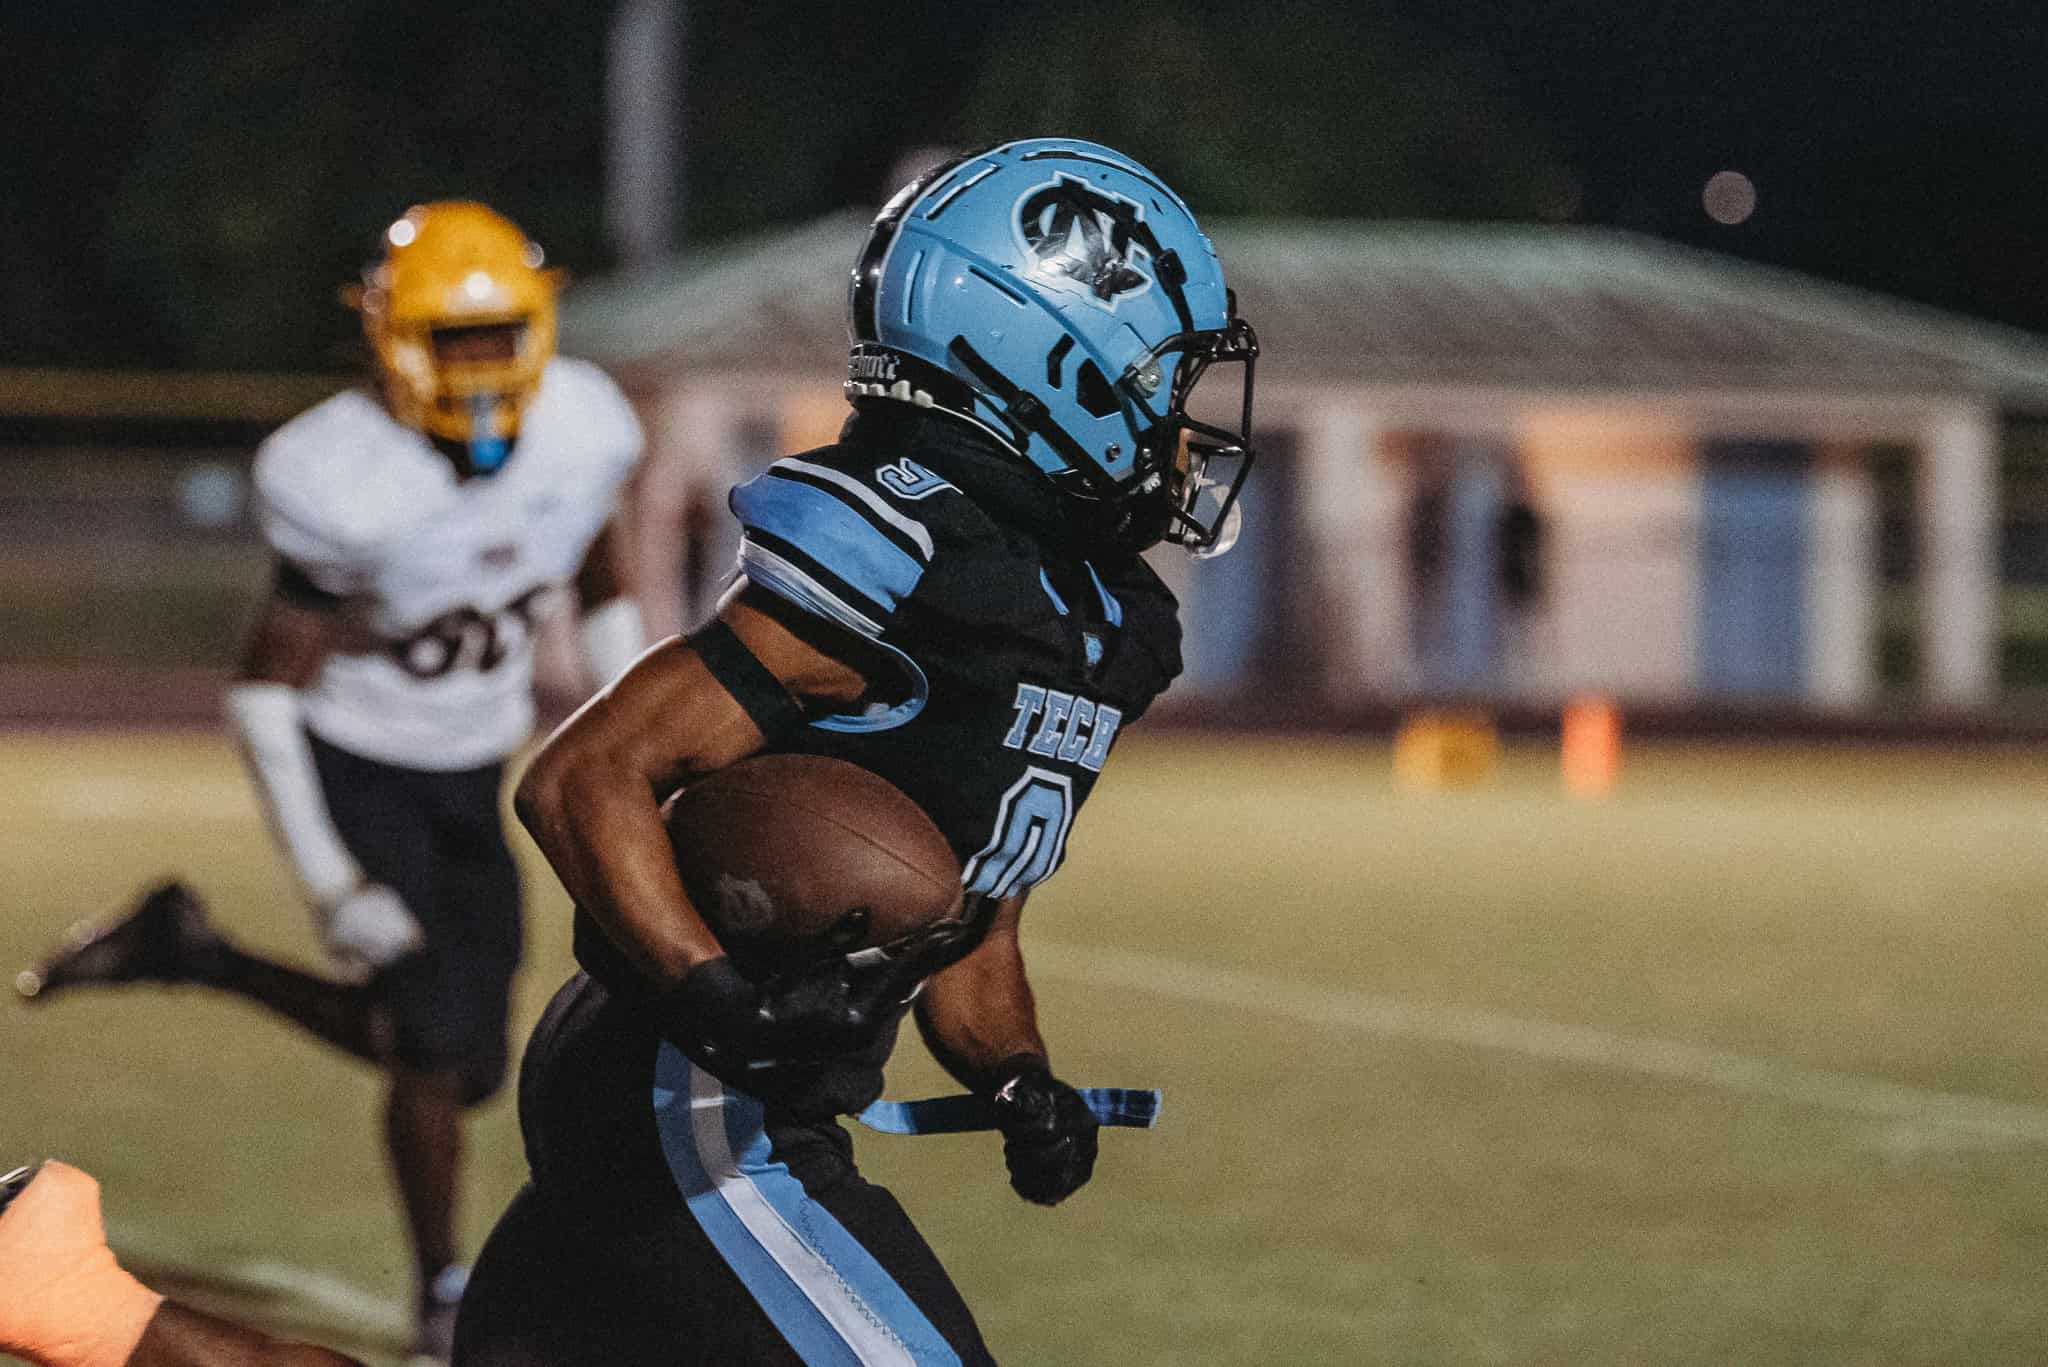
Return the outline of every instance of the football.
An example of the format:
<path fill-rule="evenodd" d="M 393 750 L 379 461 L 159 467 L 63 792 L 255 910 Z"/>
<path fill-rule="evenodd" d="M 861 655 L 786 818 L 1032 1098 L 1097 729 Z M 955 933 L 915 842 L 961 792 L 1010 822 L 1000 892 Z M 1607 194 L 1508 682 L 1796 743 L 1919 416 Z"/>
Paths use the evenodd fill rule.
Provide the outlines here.
<path fill-rule="evenodd" d="M 816 756 L 768 755 L 742 761 L 689 786 L 672 801 L 666 813 L 669 836 L 685 889 L 742 971 L 756 976 L 778 972 L 817 954 L 883 945 L 959 913 L 961 868 L 944 836 L 917 805 L 889 782 L 848 762 Z"/>

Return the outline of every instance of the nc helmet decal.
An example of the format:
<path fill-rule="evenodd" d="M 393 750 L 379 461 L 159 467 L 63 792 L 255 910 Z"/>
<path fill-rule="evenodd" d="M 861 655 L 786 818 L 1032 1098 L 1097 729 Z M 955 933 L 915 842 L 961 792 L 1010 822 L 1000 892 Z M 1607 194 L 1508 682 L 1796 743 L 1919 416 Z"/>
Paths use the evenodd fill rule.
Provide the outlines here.
<path fill-rule="evenodd" d="M 1056 173 L 1051 181 L 1027 190 L 1017 200 L 1012 222 L 1016 240 L 1039 284 L 1075 293 L 1097 307 L 1114 313 L 1121 301 L 1142 296 L 1153 288 L 1150 253 L 1133 239 L 1132 225 L 1144 219 L 1142 204 L 1065 173 Z"/>

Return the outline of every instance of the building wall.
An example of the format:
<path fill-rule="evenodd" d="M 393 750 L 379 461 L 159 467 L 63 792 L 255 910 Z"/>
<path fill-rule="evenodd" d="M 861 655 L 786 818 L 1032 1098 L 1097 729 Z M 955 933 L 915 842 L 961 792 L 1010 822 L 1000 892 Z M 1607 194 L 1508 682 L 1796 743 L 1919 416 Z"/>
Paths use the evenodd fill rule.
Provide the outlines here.
<path fill-rule="evenodd" d="M 1545 698 L 1592 690 L 1648 699 L 1673 699 L 1690 693 L 1697 678 L 1699 492 L 1696 442 L 1690 434 L 1654 416 L 1618 409 L 1531 406 L 1516 418 L 1516 444 L 1532 494 L 1547 523 L 1547 591 L 1531 616 L 1529 631 L 1541 641 L 1518 692 Z"/>
<path fill-rule="evenodd" d="M 1814 448 L 1811 498 L 1808 505 L 1810 554 L 1804 588 L 1807 600 L 1806 676 L 1809 699 L 1826 707 L 1850 707 L 1870 701 L 1877 688 L 1878 602 L 1880 583 L 1878 501 L 1867 444 L 1856 442 L 1818 442 Z"/>
<path fill-rule="evenodd" d="M 1873 441 L 1908 439 L 1924 454 L 1925 518 L 1948 555 L 1930 588 L 1934 694 L 1953 699 L 1981 695 L 1982 612 L 1965 608 L 1988 583 L 1970 531 L 1993 515 L 1982 479 L 1940 478 L 1941 471 L 1981 472 L 1990 418 L 1949 401 L 1772 394 L 1548 395 L 1505 388 L 1274 386 L 1261 391 L 1261 429 L 1285 438 L 1249 487 L 1253 537 L 1230 559 L 1200 567 L 1173 551 L 1154 559 L 1188 610 L 1190 692 L 1302 692 L 1338 702 L 1416 695 L 1436 686 L 1546 703 L 1586 690 L 1656 701 L 1684 701 L 1702 693 L 1702 605 L 1723 589 L 1702 573 L 1702 452 L 1722 442 L 1791 442 L 1807 453 L 1797 579 L 1798 660 L 1788 668 L 1808 701 L 1841 707 L 1867 703 L 1876 693 L 1877 516 L 1868 452 Z M 775 456 L 833 440 L 846 413 L 836 385 L 787 375 L 679 375 L 641 398 L 654 444 L 635 541 L 657 629 L 701 617 L 729 571 L 734 540 L 723 493 Z M 1494 588 L 1435 599 L 1416 562 L 1416 501 L 1443 470 L 1493 463 L 1505 474 L 1489 497 L 1525 497 L 1541 518 L 1538 592 L 1526 602 L 1501 601 Z M 1443 612 L 1479 611 L 1483 619 L 1457 621 L 1458 641 L 1490 640 L 1484 669 L 1444 672 Z"/>

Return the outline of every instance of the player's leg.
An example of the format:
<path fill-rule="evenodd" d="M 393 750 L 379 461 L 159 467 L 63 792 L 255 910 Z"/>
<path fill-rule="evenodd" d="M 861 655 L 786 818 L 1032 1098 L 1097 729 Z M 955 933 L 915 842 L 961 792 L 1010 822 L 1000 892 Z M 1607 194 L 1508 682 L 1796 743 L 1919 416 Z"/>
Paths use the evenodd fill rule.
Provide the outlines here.
<path fill-rule="evenodd" d="M 416 917 L 432 892 L 431 782 L 434 777 L 354 755 L 313 736 L 309 740 L 323 794 L 336 831 L 369 880 L 394 890 Z M 323 978 L 232 949 L 220 973 L 208 983 L 251 1000 L 364 1060 L 382 1065 L 390 1063 L 397 1042 L 387 978 L 406 969 L 407 960 L 382 970 L 367 984 L 344 983 Z"/>
<path fill-rule="evenodd" d="M 843 1227 L 906 1294 L 965 1364 L 993 1362 L 969 1307 L 939 1259 L 891 1191 L 862 1177 L 854 1165 L 851 1141 L 845 1129 L 837 1123 L 803 1124 L 769 1117 L 765 1127 L 769 1141 L 768 1161 L 785 1166 L 801 1185 L 810 1202 Z"/>
<path fill-rule="evenodd" d="M 690 1063 L 674 1046 L 664 1044 L 657 1059 L 654 1108 L 665 1161 L 692 1218 L 802 1360 L 877 1360 L 977 1364 L 993 1362 L 966 1305 L 930 1248 L 888 1191 L 858 1176 L 847 1134 L 835 1123 L 769 1122 L 763 1104 Z"/>
<path fill-rule="evenodd" d="M 672 1367 L 803 1367 L 692 1218 L 667 1172 L 651 1107 L 658 1039 L 644 1012 L 614 998 L 580 973 L 556 994 L 526 1046 L 520 1081 L 520 1119 L 533 1181 L 500 1221 L 477 1264 L 462 1310 L 455 1361 L 458 1367 L 492 1367 L 536 1350 L 551 1367 L 603 1367 L 624 1362 L 661 1362 Z"/>
<path fill-rule="evenodd" d="M 530 1044 L 522 1071 L 521 1112 L 537 1193 L 552 1214 L 552 1230 L 525 1259 L 525 1285 L 544 1286 L 554 1259 L 601 1266 L 602 1308 L 588 1315 L 587 1335 L 620 1360 L 762 1365 L 844 1362 L 986 1363 L 990 1360 L 969 1312 L 931 1252 L 887 1193 L 857 1178 L 845 1134 L 834 1126 L 778 1125 L 771 1139 L 760 1103 L 696 1069 L 662 1039 L 651 1012 L 580 978 L 555 1001 Z"/>
<path fill-rule="evenodd" d="M 146 891 L 130 910 L 102 924 L 84 923 L 34 967 L 19 972 L 14 983 L 19 995 L 42 1004 L 64 992 L 80 988 L 140 983 L 202 985 L 229 992 L 269 1008 L 331 1044 L 364 1060 L 380 1062 L 389 1054 L 389 1031 L 368 986 L 335 982 L 262 958 L 235 945 L 211 925 L 198 894 L 182 882 L 170 881 Z"/>
<path fill-rule="evenodd" d="M 499 1220 L 477 1260 L 455 1334 L 451 1361 L 457 1367 L 603 1367 L 617 1361 L 589 1326 L 601 1317 L 590 1313 L 593 1303 L 605 1297 L 598 1281 L 604 1260 L 578 1257 L 530 1184 L 518 1193 Z"/>
<path fill-rule="evenodd" d="M 427 947 L 385 975 L 393 1029 L 394 1064 L 386 1114 L 387 1147 L 406 1210 L 416 1259 L 419 1323 L 417 1347 L 424 1355 L 446 1357 L 467 1275 L 457 1264 L 454 1231 L 462 1146 L 462 1112 L 496 1095 L 507 1067 L 509 992 L 522 947 L 519 876 L 500 821 L 500 768 L 425 776 L 431 849 L 425 892 L 408 900 L 426 933 Z"/>

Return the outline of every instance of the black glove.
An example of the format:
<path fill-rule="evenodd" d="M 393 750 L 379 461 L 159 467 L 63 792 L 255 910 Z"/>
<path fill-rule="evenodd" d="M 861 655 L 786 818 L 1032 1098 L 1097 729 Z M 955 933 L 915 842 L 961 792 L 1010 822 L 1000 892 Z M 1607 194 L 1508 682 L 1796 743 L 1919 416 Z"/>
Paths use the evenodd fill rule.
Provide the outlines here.
<path fill-rule="evenodd" d="M 1091 1176 L 1098 1149 L 1098 1122 L 1076 1090 L 1053 1076 L 1045 1060 L 1032 1054 L 1008 1061 L 999 1072 L 1007 1078 L 989 1098 L 1005 1140 L 1004 1151 L 1013 1189 L 1025 1199 L 1047 1206 L 1056 1205 L 1084 1185 Z"/>
<path fill-rule="evenodd" d="M 749 1090 L 749 1077 L 774 1066 L 822 1063 L 866 1050 L 896 1019 L 922 977 L 899 962 L 834 955 L 756 985 L 723 956 L 693 968 L 667 999 L 667 1031 L 679 1046 L 724 1081 Z"/>

